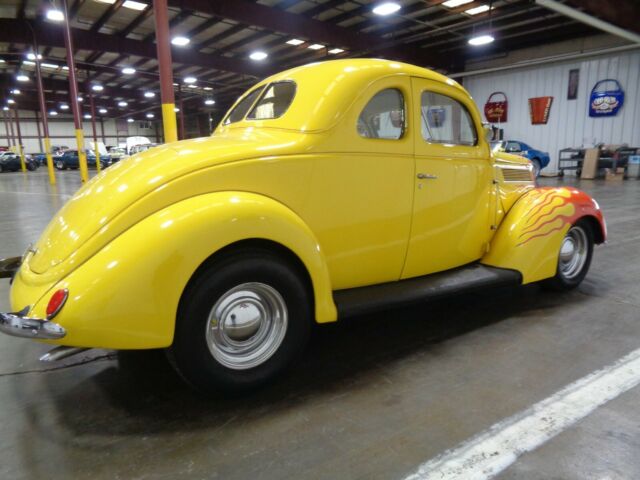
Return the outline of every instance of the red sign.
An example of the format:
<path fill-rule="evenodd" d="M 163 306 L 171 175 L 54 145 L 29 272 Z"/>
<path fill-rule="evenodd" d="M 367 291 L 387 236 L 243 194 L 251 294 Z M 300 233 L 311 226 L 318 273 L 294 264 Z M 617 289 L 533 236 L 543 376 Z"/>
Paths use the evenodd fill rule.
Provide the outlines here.
<path fill-rule="evenodd" d="M 495 123 L 502 123 L 507 122 L 508 101 L 504 92 L 493 92 L 489 97 L 484 107 L 485 116 L 488 122 Z M 501 95 L 502 99 L 498 99 Z"/>

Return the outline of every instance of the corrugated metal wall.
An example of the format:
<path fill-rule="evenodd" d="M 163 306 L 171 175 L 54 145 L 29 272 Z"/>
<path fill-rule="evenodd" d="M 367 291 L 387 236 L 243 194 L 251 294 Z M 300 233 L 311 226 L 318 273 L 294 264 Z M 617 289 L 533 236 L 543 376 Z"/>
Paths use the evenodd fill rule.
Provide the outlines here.
<path fill-rule="evenodd" d="M 558 152 L 562 148 L 583 146 L 601 142 L 613 144 L 625 143 L 640 147 L 640 50 L 607 56 L 601 56 L 579 61 L 570 61 L 468 77 L 464 78 L 464 86 L 471 94 L 481 110 L 490 94 L 495 91 L 505 91 L 509 102 L 508 121 L 500 126 L 505 130 L 505 138 L 524 141 L 533 147 L 551 153 L 551 162 L 545 172 L 556 172 Z M 597 81 L 606 78 L 618 79 L 625 93 L 624 105 L 615 117 L 592 118 L 587 115 L 591 90 Z M 529 113 L 528 98 L 550 95 L 554 97 L 547 125 L 531 125 Z M 580 69 L 580 76 L 577 100 L 568 100 L 567 95 L 570 69 Z"/>

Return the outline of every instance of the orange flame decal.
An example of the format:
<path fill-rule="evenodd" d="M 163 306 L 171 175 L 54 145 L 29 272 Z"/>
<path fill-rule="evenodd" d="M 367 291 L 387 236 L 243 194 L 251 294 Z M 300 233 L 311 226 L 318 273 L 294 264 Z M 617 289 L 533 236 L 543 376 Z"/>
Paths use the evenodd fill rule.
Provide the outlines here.
<path fill-rule="evenodd" d="M 540 194 L 532 202 L 532 208 L 527 212 L 526 217 L 523 223 L 524 226 L 518 238 L 518 242 L 517 246 L 523 245 L 536 238 L 547 236 L 553 232 L 561 230 L 568 224 L 574 223 L 579 216 L 579 212 L 573 202 L 571 191 L 567 189 L 555 188 L 548 188 L 546 189 L 539 189 Z"/>

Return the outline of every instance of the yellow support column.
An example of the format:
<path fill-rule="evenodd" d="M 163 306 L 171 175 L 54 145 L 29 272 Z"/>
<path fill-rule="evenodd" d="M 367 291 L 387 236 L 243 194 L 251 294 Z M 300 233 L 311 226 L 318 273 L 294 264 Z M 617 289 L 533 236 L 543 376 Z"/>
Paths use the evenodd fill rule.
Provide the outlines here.
<path fill-rule="evenodd" d="M 50 140 L 48 136 L 45 136 L 44 141 L 45 151 L 49 181 L 51 185 L 56 185 L 56 180 L 54 171 L 53 158 L 52 160 Z"/>
<path fill-rule="evenodd" d="M 79 168 L 82 182 L 88 181 L 88 171 L 86 153 L 84 143 L 84 137 L 82 129 L 76 129 L 75 133 L 76 135 L 77 146 L 78 150 Z"/>

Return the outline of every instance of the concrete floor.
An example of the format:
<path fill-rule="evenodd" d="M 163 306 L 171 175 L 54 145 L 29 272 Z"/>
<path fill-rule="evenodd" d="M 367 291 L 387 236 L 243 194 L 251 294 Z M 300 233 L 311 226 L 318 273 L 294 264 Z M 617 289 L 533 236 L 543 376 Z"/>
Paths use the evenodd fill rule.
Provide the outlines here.
<path fill-rule="evenodd" d="M 0 336 L 0 479 L 81 478 L 103 479 L 196 478 L 245 479 L 323 478 L 402 479 L 425 461 L 556 392 L 568 384 L 640 347 L 640 181 L 629 180 L 619 184 L 569 179 L 541 181 L 545 184 L 575 184 L 594 196 L 605 210 L 610 233 L 610 244 L 597 248 L 590 273 L 580 289 L 567 294 L 549 294 L 534 286 L 463 297 L 460 301 L 387 312 L 320 328 L 302 360 L 280 382 L 247 398 L 205 399 L 193 393 L 178 380 L 160 356 L 95 352 L 88 356 L 71 358 L 63 366 L 40 365 L 35 359 L 48 348 L 30 341 Z M 538 449 L 524 455 L 499 477 L 506 479 L 640 479 L 640 388 L 635 388 L 609 402 Z M 0 175 L 0 257 L 20 254 L 79 184 L 77 172 L 63 172 L 57 190 L 48 188 L 45 171 Z M 8 308 L 8 281 L 0 282 L 0 311 Z"/>

